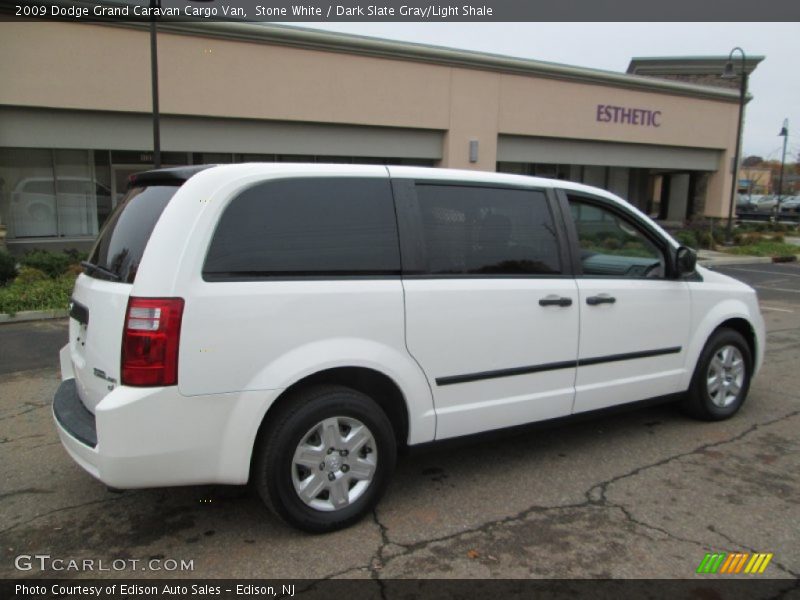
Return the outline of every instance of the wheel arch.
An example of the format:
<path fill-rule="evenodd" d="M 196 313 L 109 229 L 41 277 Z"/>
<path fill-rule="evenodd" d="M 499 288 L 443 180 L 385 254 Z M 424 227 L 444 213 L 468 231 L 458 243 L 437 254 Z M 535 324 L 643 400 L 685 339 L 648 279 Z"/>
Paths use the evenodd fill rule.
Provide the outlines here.
<path fill-rule="evenodd" d="M 267 428 L 270 421 L 299 391 L 319 385 L 341 385 L 358 391 L 368 396 L 376 402 L 386 414 L 393 428 L 398 448 L 406 447 L 409 435 L 409 405 L 403 392 L 396 381 L 381 371 L 364 366 L 344 366 L 325 369 L 305 376 L 284 389 L 269 407 L 262 419 L 257 432 L 253 449 L 258 447 L 261 437 Z M 251 452 L 250 465 L 251 470 L 255 460 L 255 452 Z"/>
<path fill-rule="evenodd" d="M 740 317 L 734 317 L 726 320 L 721 323 L 712 331 L 711 336 L 717 331 L 724 328 L 731 329 L 741 334 L 746 341 L 751 354 L 751 369 L 756 362 L 757 352 L 757 340 L 754 327 L 747 319 Z"/>
<path fill-rule="evenodd" d="M 694 328 L 694 333 L 688 347 L 685 378 L 683 388 L 688 389 L 699 359 L 704 347 L 712 335 L 721 328 L 729 328 L 741 334 L 747 342 L 752 355 L 754 375 L 758 363 L 759 351 L 759 333 L 754 320 L 747 305 L 739 300 L 729 299 L 717 306 L 704 317 Z"/>

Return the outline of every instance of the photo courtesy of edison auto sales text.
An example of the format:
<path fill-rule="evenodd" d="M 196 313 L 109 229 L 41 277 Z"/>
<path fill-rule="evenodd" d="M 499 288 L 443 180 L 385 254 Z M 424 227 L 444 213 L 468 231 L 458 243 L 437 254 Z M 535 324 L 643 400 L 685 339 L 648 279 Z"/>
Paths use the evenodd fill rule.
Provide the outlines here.
<path fill-rule="evenodd" d="M 26 584 L 16 584 L 14 588 L 16 595 L 29 597 L 46 596 L 51 595 L 55 597 L 89 597 L 106 598 L 116 596 L 122 597 L 141 596 L 174 596 L 183 597 L 188 596 L 211 597 L 226 593 L 249 597 L 287 598 L 296 596 L 296 584 L 270 585 L 242 584 L 231 585 L 201 584 L 162 584 L 158 585 L 148 584 L 67 584 L 61 583 L 48 585 Z"/>

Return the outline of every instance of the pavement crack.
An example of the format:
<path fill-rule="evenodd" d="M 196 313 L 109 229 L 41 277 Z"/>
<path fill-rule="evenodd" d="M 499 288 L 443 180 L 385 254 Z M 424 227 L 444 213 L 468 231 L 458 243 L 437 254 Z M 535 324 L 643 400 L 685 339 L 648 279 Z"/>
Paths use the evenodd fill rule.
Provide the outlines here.
<path fill-rule="evenodd" d="M 5 437 L 0 440 L 0 445 L 4 444 L 17 442 L 21 440 L 27 439 L 38 438 L 44 437 L 44 434 L 31 434 L 33 435 L 28 435 L 15 438 L 11 438 Z"/>
<path fill-rule="evenodd" d="M 0 417 L 0 421 L 4 421 L 13 419 L 29 413 L 42 408 L 49 407 L 50 403 L 40 404 L 26 403 L 29 405 L 27 409 L 21 411 L 13 414 L 7 415 Z"/>
<path fill-rule="evenodd" d="M 381 530 L 382 541 L 370 567 L 372 578 L 380 580 L 380 570 L 391 561 L 437 543 L 446 542 L 472 533 L 487 533 L 496 528 L 522 521 L 532 514 L 540 514 L 557 510 L 588 508 L 592 506 L 608 510 L 616 509 L 632 524 L 651 531 L 655 531 L 674 540 L 695 545 L 706 550 L 712 549 L 709 545 L 700 541 L 679 536 L 666 529 L 648 523 L 637 518 L 625 507 L 609 500 L 606 495 L 609 487 L 618 481 L 635 476 L 647 470 L 665 465 L 679 459 L 702 453 L 709 449 L 736 442 L 763 428 L 793 417 L 800 415 L 800 409 L 768 421 L 754 424 L 737 434 L 724 440 L 701 445 L 691 450 L 669 456 L 655 462 L 637 467 L 628 472 L 593 485 L 585 493 L 585 501 L 576 503 L 567 503 L 549 506 L 534 505 L 523 510 L 516 514 L 487 522 L 479 526 L 463 530 L 439 537 L 404 545 L 391 542 L 387 528 L 380 521 L 377 515 L 377 510 L 373 511 L 373 519 Z M 384 554 L 384 550 L 389 543 L 399 546 L 403 550 L 387 558 Z M 784 571 L 797 577 L 789 568 L 775 564 Z M 379 568 L 375 568 L 374 564 L 380 564 Z"/>
<path fill-rule="evenodd" d="M 384 552 L 386 548 L 391 542 L 388 536 L 388 529 L 380 520 L 378 516 L 377 508 L 374 508 L 372 512 L 373 521 L 378 527 L 381 537 L 381 542 L 378 547 L 375 554 L 372 559 L 369 568 L 372 579 L 378 579 L 381 571 L 386 561 L 385 560 Z M 385 598 L 385 589 L 381 584 L 381 596 Z"/>
<path fill-rule="evenodd" d="M 800 409 L 768 421 L 754 424 L 737 434 L 727 439 L 702 445 L 688 451 L 672 455 L 650 464 L 640 466 L 630 471 L 594 485 L 586 493 L 587 500 L 593 501 L 600 504 L 607 502 L 606 493 L 609 486 L 621 480 L 635 476 L 647 470 L 665 465 L 675 460 L 703 453 L 707 450 L 738 441 L 753 433 L 761 428 L 770 426 L 786 419 L 800 415 Z"/>
<path fill-rule="evenodd" d="M 707 528 L 712 532 L 721 537 L 731 544 L 731 547 L 735 549 L 743 549 L 748 551 L 752 554 L 762 551 L 741 543 L 729 536 L 712 525 Z M 779 569 L 795 578 L 800 577 L 800 575 L 782 563 L 774 555 L 770 564 L 777 566 Z"/>
<path fill-rule="evenodd" d="M 8 492 L 0 494 L 0 500 L 6 499 L 12 497 L 21 495 L 36 494 L 49 494 L 54 493 L 54 491 L 45 489 L 35 488 L 22 488 L 24 489 L 15 490 Z"/>

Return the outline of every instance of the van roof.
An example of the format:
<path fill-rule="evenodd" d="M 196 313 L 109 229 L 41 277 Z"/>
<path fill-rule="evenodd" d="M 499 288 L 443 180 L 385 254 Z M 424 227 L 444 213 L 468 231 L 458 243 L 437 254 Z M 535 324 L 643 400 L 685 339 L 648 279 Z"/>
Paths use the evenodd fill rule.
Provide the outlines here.
<path fill-rule="evenodd" d="M 530 187 L 559 188 L 590 193 L 618 201 L 616 196 L 601 189 L 575 182 L 530 176 L 483 171 L 426 167 L 396 166 L 325 163 L 270 163 L 209 164 L 168 168 L 146 171 L 132 175 L 131 185 L 146 183 L 182 183 L 201 171 L 212 170 L 216 173 L 228 172 L 232 175 L 259 175 L 274 175 L 279 173 L 304 174 L 328 174 L 362 176 L 376 175 L 386 173 L 395 178 L 432 179 L 450 181 L 503 184 Z"/>

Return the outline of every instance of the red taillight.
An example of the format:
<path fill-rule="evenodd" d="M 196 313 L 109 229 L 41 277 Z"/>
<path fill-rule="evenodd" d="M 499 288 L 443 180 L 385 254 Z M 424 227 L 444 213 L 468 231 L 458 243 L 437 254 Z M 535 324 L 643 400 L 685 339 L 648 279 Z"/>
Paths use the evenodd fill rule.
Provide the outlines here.
<path fill-rule="evenodd" d="M 122 343 L 122 384 L 130 386 L 163 386 L 176 385 L 178 376 L 178 355 L 181 323 L 185 300 L 181 298 L 144 298 L 130 297 L 126 313 Z"/>

